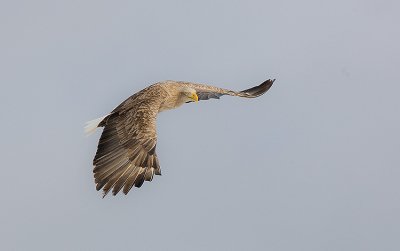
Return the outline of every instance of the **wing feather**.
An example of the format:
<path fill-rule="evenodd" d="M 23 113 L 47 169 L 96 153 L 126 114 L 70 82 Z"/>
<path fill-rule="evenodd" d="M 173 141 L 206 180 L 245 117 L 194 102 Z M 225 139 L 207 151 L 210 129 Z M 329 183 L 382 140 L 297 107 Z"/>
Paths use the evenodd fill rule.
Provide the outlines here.
<path fill-rule="evenodd" d="M 93 170 L 97 190 L 102 189 L 105 197 L 111 189 L 114 196 L 123 188 L 123 192 L 127 194 L 133 186 L 140 187 L 145 181 L 151 181 L 154 174 L 160 174 L 158 160 L 155 151 L 157 141 L 156 126 L 156 118 L 161 103 L 165 97 L 165 91 L 160 86 L 151 86 L 132 96 L 126 100 L 111 113 L 106 121 L 102 122 L 104 129 L 99 141 L 98 148 L 93 163 L 94 167 Z"/>
<path fill-rule="evenodd" d="M 140 188 L 143 184 L 145 180 L 145 168 L 140 168 L 139 174 L 136 179 L 134 184 L 136 188 L 137 187 Z"/>
<path fill-rule="evenodd" d="M 265 81 L 259 85 L 239 92 L 234 91 L 220 88 L 212 86 L 202 84 L 188 83 L 184 83 L 188 86 L 196 90 L 197 95 L 200 100 L 217 99 L 224 95 L 236 96 L 248 98 L 254 98 L 262 95 L 269 90 L 273 83 L 274 83 L 275 79 L 270 79 Z"/>
<path fill-rule="evenodd" d="M 127 179 L 125 184 L 123 188 L 123 193 L 126 194 L 130 191 L 133 186 L 136 179 L 140 171 L 140 168 L 138 167 L 136 167 L 132 173 L 131 173 Z"/>

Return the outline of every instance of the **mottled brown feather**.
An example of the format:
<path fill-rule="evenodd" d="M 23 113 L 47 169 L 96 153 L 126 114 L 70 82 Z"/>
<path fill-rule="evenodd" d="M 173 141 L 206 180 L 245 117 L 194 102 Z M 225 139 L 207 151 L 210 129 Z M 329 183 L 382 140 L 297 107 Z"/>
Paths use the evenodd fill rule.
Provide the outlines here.
<path fill-rule="evenodd" d="M 111 115 L 107 117 L 107 121 L 101 121 L 105 127 L 99 141 L 97 152 L 93 161 L 94 167 L 93 171 L 97 190 L 102 188 L 105 196 L 112 188 L 114 196 L 125 186 L 129 187 L 124 191 L 127 193 L 132 185 L 141 186 L 145 179 L 151 180 L 148 172 L 146 176 L 145 170 L 153 167 L 157 135 L 156 134 L 156 117 L 162 101 L 158 98 L 168 95 L 162 87 L 155 85 L 144 90 L 141 94 L 146 94 L 146 99 L 136 94 L 126 100 L 113 111 Z M 144 170 L 137 175 L 136 169 Z M 140 166 L 147 169 L 135 168 Z"/>

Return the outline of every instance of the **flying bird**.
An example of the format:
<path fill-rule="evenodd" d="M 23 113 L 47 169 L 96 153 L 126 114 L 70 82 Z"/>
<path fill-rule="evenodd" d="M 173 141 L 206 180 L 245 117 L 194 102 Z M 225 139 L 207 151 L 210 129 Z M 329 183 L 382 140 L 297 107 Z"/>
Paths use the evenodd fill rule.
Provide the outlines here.
<path fill-rule="evenodd" d="M 224 95 L 253 98 L 263 95 L 271 87 L 275 80 L 270 79 L 257 86 L 238 92 L 207 85 L 180 81 L 165 81 L 154 84 L 134 94 L 124 101 L 110 113 L 103 117 L 87 122 L 85 130 L 89 135 L 99 127 L 104 127 L 93 162 L 93 171 L 97 191 L 103 188 L 103 199 L 111 189 L 114 196 L 122 189 L 125 195 L 134 187 L 141 187 L 144 181 L 151 181 L 154 175 L 162 175 L 156 152 L 157 135 L 156 128 L 156 118 L 158 113 L 167 110 L 177 108 L 185 103 L 196 102 L 200 100 L 217 99 Z"/>

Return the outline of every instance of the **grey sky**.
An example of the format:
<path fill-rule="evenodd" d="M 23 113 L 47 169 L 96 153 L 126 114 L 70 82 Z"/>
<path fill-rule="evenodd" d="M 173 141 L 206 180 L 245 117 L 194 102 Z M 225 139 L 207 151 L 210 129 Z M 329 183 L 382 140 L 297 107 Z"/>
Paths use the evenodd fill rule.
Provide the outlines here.
<path fill-rule="evenodd" d="M 400 35 L 398 26 L 400 22 L 399 1 L 142 1 L 0 1 L 0 59 L 1 107 L 2 197 L 0 211 L 0 250 L 342 250 L 400 250 L 400 104 L 399 95 Z M 184 106 L 180 109 L 163 113 L 158 118 L 158 149 L 163 175 L 124 196 L 101 198 L 101 193 L 95 191 L 91 163 L 100 133 L 87 138 L 83 134 L 83 122 L 106 114 L 127 97 L 151 83 L 167 79 L 202 82 L 236 90 L 246 89 L 268 78 L 277 78 L 275 84 L 266 95 L 254 100 L 229 97 Z"/>

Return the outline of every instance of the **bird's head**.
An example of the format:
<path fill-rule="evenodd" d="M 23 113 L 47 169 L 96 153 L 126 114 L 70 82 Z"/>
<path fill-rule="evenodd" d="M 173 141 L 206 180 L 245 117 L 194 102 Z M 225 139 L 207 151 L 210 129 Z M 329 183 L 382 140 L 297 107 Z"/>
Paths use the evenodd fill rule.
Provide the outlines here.
<path fill-rule="evenodd" d="M 187 103 L 192 102 L 197 102 L 199 100 L 195 89 L 188 87 L 186 87 L 182 89 L 182 93 L 181 91 L 184 101 L 185 102 Z"/>

